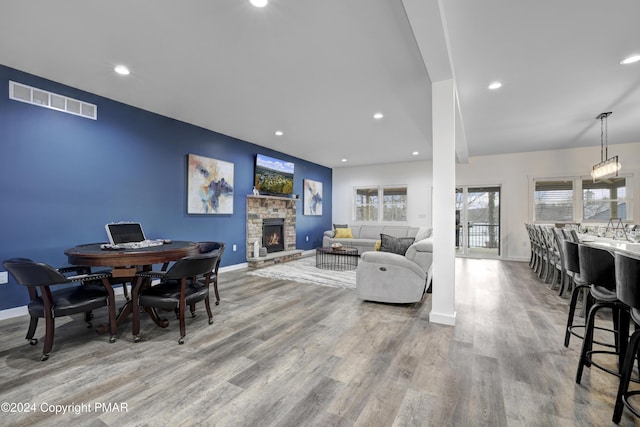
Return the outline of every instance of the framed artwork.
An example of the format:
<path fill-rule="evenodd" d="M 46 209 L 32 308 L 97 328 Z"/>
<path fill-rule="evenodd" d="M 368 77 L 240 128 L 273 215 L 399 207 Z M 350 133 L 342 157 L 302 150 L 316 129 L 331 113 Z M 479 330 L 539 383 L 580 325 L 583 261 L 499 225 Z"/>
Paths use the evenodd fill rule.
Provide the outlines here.
<path fill-rule="evenodd" d="M 304 179 L 304 189 L 303 212 L 304 215 L 322 215 L 322 182 L 315 181 L 308 179 Z"/>
<path fill-rule="evenodd" d="M 188 154 L 188 165 L 187 214 L 233 214 L 234 168 L 234 164 L 232 163 L 196 155 Z"/>

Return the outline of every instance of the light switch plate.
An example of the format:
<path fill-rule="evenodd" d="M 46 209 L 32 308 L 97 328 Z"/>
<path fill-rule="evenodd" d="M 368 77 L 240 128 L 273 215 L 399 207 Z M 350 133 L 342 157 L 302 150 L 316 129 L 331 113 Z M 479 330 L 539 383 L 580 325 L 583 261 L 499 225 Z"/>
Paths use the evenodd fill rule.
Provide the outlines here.
<path fill-rule="evenodd" d="M 5 272 L 0 272 L 0 284 L 7 284 L 8 282 L 8 272 L 4 271 Z"/>

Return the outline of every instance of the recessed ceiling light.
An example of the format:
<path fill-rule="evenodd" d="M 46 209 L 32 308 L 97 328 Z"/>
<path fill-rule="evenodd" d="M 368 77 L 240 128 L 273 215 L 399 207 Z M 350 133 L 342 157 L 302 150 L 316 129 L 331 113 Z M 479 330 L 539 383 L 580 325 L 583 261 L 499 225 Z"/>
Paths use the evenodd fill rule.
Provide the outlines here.
<path fill-rule="evenodd" d="M 373 117 L 374 119 L 379 120 L 383 118 L 385 116 L 380 112 L 378 112 L 373 115 Z"/>
<path fill-rule="evenodd" d="M 122 65 L 117 65 L 114 69 L 115 72 L 121 75 L 128 75 L 130 74 L 130 70 L 126 66 Z"/>
<path fill-rule="evenodd" d="M 250 2 L 253 6 L 261 8 L 261 7 L 265 7 L 268 3 L 268 0 L 250 0 Z"/>
<path fill-rule="evenodd" d="M 623 59 L 619 64 L 626 65 L 630 64 L 640 61 L 640 55 L 633 55 Z"/>
<path fill-rule="evenodd" d="M 419 155 L 419 152 L 417 151 L 415 151 L 411 153 L 413 154 L 411 155 L 415 156 Z"/>
<path fill-rule="evenodd" d="M 344 158 L 340 160 L 342 161 L 340 162 L 344 162 L 342 163 L 349 161 L 345 158 Z"/>
<path fill-rule="evenodd" d="M 499 88 L 503 85 L 501 84 L 503 83 L 495 81 L 497 82 L 493 82 L 487 87 L 491 90 L 494 90 Z"/>
<path fill-rule="evenodd" d="M 276 136 L 282 136 L 283 134 L 283 132 L 279 130 L 278 129 L 275 133 Z"/>

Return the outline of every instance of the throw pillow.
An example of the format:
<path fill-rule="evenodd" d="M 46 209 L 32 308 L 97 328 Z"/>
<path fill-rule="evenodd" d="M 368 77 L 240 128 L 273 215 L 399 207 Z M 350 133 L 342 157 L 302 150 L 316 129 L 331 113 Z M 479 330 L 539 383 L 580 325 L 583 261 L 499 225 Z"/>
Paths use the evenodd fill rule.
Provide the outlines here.
<path fill-rule="evenodd" d="M 419 227 L 418 231 L 415 238 L 415 241 L 420 241 L 431 236 L 432 234 L 432 229 L 427 227 Z"/>
<path fill-rule="evenodd" d="M 336 228 L 335 238 L 353 238 L 352 231 L 350 228 Z"/>
<path fill-rule="evenodd" d="M 380 234 L 381 240 L 380 252 L 389 252 L 398 254 L 404 256 L 409 247 L 415 242 L 415 238 L 398 238 L 388 235 L 384 234 Z"/>
<path fill-rule="evenodd" d="M 381 240 L 377 240 L 374 246 L 374 250 L 376 251 L 380 251 L 381 244 Z"/>

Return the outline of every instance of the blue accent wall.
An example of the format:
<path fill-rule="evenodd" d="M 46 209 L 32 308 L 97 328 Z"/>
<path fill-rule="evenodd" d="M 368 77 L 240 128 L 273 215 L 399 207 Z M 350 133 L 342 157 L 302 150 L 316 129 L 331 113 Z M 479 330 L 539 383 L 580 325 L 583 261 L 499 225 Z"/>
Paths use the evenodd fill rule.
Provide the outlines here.
<path fill-rule="evenodd" d="M 105 223 L 130 220 L 141 222 L 148 238 L 201 241 L 208 240 L 222 241 L 228 244 L 222 262 L 222 267 L 246 262 L 246 195 L 252 193 L 255 155 L 260 153 L 295 163 L 294 193 L 300 195 L 296 217 L 297 248 L 307 250 L 321 245 L 323 231 L 331 229 L 332 169 L 205 129 L 146 111 L 0 65 L 0 260 L 16 257 L 26 257 L 56 266 L 67 265 L 64 250 L 79 244 L 106 241 Z M 234 214 L 222 215 L 187 215 L 187 154 L 195 154 L 234 163 Z M 98 105 L 98 120 L 93 120 L 9 99 L 9 80 Z M 304 216 L 302 204 L 303 178 L 323 182 L 323 216 Z M 26 289 L 9 278 L 8 285 L 0 285 L 0 310 L 22 306 L 28 302 Z M 237 252 L 232 251 L 232 244 L 237 244 Z"/>

